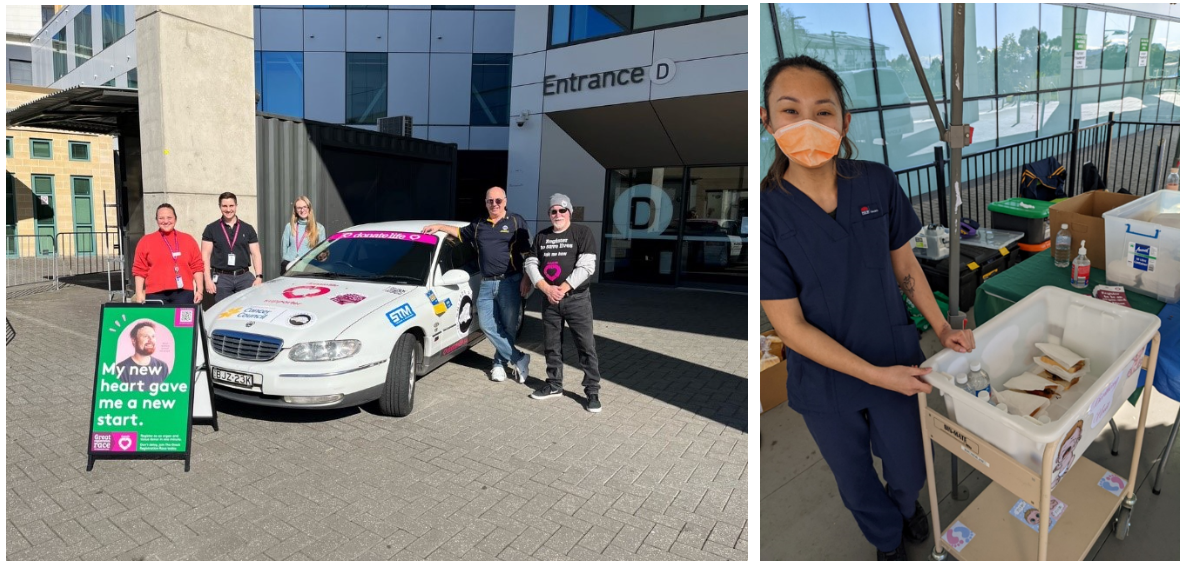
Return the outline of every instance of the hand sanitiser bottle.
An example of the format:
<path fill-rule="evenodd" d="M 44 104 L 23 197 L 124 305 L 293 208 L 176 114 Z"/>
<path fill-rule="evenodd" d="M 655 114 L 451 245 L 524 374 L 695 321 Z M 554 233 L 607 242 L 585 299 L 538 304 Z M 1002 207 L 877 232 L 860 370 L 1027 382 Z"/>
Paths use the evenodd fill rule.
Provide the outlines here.
<path fill-rule="evenodd" d="M 1082 240 L 1078 255 L 1073 261 L 1071 267 L 1071 285 L 1075 288 L 1083 289 L 1089 286 L 1090 265 L 1090 261 L 1086 254 L 1085 241 Z"/>

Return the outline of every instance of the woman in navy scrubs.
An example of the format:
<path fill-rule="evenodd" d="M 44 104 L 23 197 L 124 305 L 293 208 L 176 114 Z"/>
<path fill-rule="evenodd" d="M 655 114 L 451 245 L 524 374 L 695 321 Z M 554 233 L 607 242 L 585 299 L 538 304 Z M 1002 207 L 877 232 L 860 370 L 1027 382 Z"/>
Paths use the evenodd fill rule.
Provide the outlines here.
<path fill-rule="evenodd" d="M 855 146 L 845 137 L 850 123 L 842 82 L 834 71 L 808 56 L 781 60 L 768 71 L 763 87 L 762 126 L 776 138 L 775 161 L 761 185 L 761 305 L 788 350 L 788 404 L 801 415 L 836 478 L 842 499 L 881 560 L 907 560 L 902 537 L 918 543 L 929 534 L 918 497 L 925 475 L 916 392 L 931 392 L 931 386 L 920 378 L 931 370 L 915 367 L 924 361 L 916 328 L 910 323 L 899 291 L 903 290 L 936 330 L 943 346 L 965 353 L 975 347 L 972 333 L 954 329 L 945 321 L 909 243 L 922 227 L 894 173 L 881 163 L 849 160 Z M 881 458 L 886 485 L 882 484 L 873 465 L 873 454 Z"/>

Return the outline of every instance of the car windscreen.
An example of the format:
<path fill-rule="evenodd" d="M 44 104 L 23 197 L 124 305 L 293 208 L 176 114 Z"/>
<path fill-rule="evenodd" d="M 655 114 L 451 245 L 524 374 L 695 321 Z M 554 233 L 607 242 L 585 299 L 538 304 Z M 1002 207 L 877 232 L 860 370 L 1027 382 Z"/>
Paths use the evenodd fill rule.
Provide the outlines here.
<path fill-rule="evenodd" d="M 425 285 L 438 239 L 435 235 L 387 231 L 340 232 L 320 244 L 293 263 L 284 275 L 294 277 L 339 278 L 416 285 Z"/>

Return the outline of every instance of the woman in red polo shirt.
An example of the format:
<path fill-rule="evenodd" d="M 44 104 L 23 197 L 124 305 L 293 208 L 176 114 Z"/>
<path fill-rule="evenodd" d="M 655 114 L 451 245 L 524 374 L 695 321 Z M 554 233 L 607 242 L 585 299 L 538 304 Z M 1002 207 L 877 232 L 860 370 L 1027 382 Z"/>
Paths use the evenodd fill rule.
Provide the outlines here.
<path fill-rule="evenodd" d="M 202 256 L 197 243 L 191 235 L 175 230 L 176 218 L 175 209 L 168 203 L 159 205 L 156 215 L 158 231 L 146 235 L 137 243 L 132 271 L 135 279 L 135 302 L 143 303 L 147 300 L 159 300 L 166 304 L 193 304 L 201 302 L 203 288 L 201 274 L 205 273 Z"/>

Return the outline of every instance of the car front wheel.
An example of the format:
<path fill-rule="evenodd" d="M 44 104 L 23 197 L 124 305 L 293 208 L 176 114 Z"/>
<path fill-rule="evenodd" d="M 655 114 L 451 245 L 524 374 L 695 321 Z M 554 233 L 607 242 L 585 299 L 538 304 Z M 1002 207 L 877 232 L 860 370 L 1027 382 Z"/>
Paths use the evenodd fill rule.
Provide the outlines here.
<path fill-rule="evenodd" d="M 400 417 L 407 416 L 412 412 L 417 360 L 419 352 L 419 345 L 414 336 L 410 334 L 403 334 L 395 344 L 388 365 L 388 371 L 382 394 L 379 399 L 379 408 L 382 415 Z"/>

